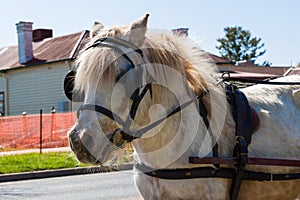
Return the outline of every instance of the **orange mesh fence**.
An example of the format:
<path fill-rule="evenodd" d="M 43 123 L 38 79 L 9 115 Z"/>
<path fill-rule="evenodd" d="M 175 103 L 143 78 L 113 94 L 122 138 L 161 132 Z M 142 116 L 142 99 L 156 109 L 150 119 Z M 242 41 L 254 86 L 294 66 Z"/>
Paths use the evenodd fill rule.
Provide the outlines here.
<path fill-rule="evenodd" d="M 40 148 L 40 141 L 42 141 L 42 148 L 49 148 L 64 147 L 68 146 L 67 131 L 73 126 L 76 121 L 76 117 L 74 113 L 51 113 L 49 114 L 42 114 L 42 119 L 40 114 L 29 115 L 17 116 L 0 117 L 0 151 L 4 151 L 20 149 L 29 149 Z M 42 140 L 40 140 L 40 126 L 42 123 Z"/>

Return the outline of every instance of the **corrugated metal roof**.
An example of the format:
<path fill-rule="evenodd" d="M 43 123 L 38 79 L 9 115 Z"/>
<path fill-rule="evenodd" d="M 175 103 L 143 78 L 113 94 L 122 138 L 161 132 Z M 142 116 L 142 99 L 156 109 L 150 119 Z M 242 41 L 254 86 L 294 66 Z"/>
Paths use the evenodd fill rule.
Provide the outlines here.
<path fill-rule="evenodd" d="M 229 65 L 225 67 L 220 71 L 225 71 L 234 72 L 238 71 L 239 72 L 251 73 L 264 74 L 275 75 L 280 76 L 284 74 L 289 68 L 290 67 L 272 67 L 264 66 L 248 65 L 250 66 L 244 65 L 243 66 L 237 65 Z"/>
<path fill-rule="evenodd" d="M 278 75 L 265 73 L 246 72 L 238 71 L 233 72 L 235 73 L 230 73 L 230 77 L 235 78 L 240 78 L 256 80 L 263 80 L 269 78 L 273 78 L 278 77 Z"/>
<path fill-rule="evenodd" d="M 20 64 L 18 61 L 18 46 L 14 46 L 6 47 L 0 49 L 0 70 L 6 70 L 29 66 L 31 65 L 43 63 L 52 62 L 69 59 L 74 59 L 89 40 L 89 31 L 84 30 L 80 32 L 59 37 L 52 38 L 46 39 L 40 42 L 33 42 L 33 50 L 34 58 L 24 65 Z"/>

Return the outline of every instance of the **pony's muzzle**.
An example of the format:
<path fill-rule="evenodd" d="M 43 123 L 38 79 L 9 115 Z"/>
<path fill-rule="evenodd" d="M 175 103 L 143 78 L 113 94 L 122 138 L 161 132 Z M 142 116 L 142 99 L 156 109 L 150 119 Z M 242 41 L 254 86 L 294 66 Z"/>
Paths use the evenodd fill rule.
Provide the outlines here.
<path fill-rule="evenodd" d="M 79 161 L 83 163 L 90 163 L 95 164 L 102 163 L 96 159 L 86 147 L 87 145 L 88 144 L 93 142 L 93 138 L 92 137 L 88 135 L 84 135 L 84 137 L 80 138 L 79 133 L 75 127 L 74 129 L 69 132 L 69 144 L 71 149 L 74 153 Z"/>

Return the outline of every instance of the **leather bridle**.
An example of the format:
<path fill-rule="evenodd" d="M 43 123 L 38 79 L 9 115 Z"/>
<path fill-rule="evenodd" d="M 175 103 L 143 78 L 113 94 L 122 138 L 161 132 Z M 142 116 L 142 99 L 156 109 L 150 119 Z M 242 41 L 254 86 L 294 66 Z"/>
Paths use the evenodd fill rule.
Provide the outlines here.
<path fill-rule="evenodd" d="M 185 102 L 167 113 L 167 115 L 152 123 L 148 125 L 137 130 L 131 130 L 131 125 L 136 115 L 139 106 L 142 101 L 147 93 L 149 92 L 152 98 L 152 83 L 147 83 L 141 86 L 136 89 L 130 97 L 132 101 L 131 107 L 128 115 L 125 121 L 116 113 L 104 107 L 99 105 L 89 104 L 84 104 L 80 106 L 77 112 L 77 116 L 79 119 L 80 113 L 84 110 L 90 110 L 95 111 L 102 114 L 111 119 L 120 125 L 121 127 L 116 129 L 110 137 L 110 141 L 116 145 L 116 146 L 121 147 L 127 142 L 131 142 L 135 139 L 140 138 L 148 131 L 152 129 L 162 123 L 163 121 L 179 112 L 184 109 L 191 104 L 201 102 L 201 107 L 206 111 L 201 115 L 203 118 L 206 126 L 209 127 L 207 116 L 207 112 L 203 102 L 201 98 L 209 92 L 205 91 Z M 98 47 L 107 47 L 117 51 L 122 54 L 120 55 L 127 60 L 132 66 L 127 72 L 130 72 L 130 70 L 140 67 L 142 68 L 144 63 L 144 56 L 142 51 L 137 47 L 131 43 L 125 40 L 115 37 L 105 37 L 97 40 L 91 45 L 85 49 L 87 50 Z M 127 54 L 132 52 L 138 55 L 133 58 L 139 58 L 137 62 L 136 59 L 133 59 Z M 120 138 L 121 134 L 122 141 L 120 142 L 116 141 L 116 138 Z"/>

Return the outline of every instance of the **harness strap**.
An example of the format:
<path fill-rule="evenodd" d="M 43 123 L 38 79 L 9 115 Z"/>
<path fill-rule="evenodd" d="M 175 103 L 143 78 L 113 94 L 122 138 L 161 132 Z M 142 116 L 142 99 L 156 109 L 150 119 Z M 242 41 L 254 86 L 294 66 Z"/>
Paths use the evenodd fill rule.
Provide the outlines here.
<path fill-rule="evenodd" d="M 252 121 L 251 110 L 247 99 L 244 93 L 239 90 L 235 85 L 229 84 L 231 85 L 226 85 L 225 89 L 229 105 L 231 106 L 233 118 L 234 118 L 235 124 L 236 143 L 234 147 L 233 153 L 233 157 L 237 157 L 239 162 L 235 165 L 236 169 L 236 172 L 232 180 L 230 194 L 230 200 L 236 200 L 238 197 L 243 178 L 245 172 L 244 169 L 248 161 L 248 146 L 251 142 L 252 128 Z"/>
<path fill-rule="evenodd" d="M 142 56 L 140 57 L 143 57 L 143 53 L 138 47 L 131 43 L 127 41 L 117 37 L 104 37 L 97 39 L 92 45 L 88 46 L 85 50 L 86 51 L 91 48 L 93 48 L 99 46 L 104 46 L 104 45 L 111 48 L 115 48 L 116 47 L 110 44 L 115 44 L 129 48 L 133 49 L 136 52 Z M 119 52 L 124 53 L 123 51 L 118 48 Z"/>
<path fill-rule="evenodd" d="M 154 169 L 147 166 L 143 164 L 138 163 L 134 163 L 134 167 L 143 173 L 149 176 L 162 179 L 177 180 L 184 179 L 205 178 L 227 178 L 231 179 L 235 173 L 235 169 L 231 168 L 221 168 L 217 169 L 212 167 L 206 167 L 188 168 L 166 169 Z"/>
<path fill-rule="evenodd" d="M 283 159 L 269 158 L 252 157 L 248 157 L 248 160 L 247 165 L 266 165 L 270 166 L 271 165 L 276 166 L 295 167 L 300 167 L 300 160 Z M 239 164 L 241 158 L 237 157 L 205 157 L 201 158 L 197 157 L 189 157 L 189 163 L 194 164 L 226 164 L 235 165 Z"/>
<path fill-rule="evenodd" d="M 147 166 L 143 164 L 137 163 L 135 161 L 134 166 L 136 169 L 149 176 L 162 179 L 177 180 L 184 179 L 207 178 L 221 178 L 234 179 L 237 173 L 235 168 L 219 167 L 221 168 L 207 167 L 186 168 L 166 169 L 154 169 Z M 263 172 L 259 172 L 246 170 L 239 171 L 240 176 L 238 177 L 242 180 L 263 181 L 276 181 L 289 180 L 300 179 L 300 173 L 286 174 L 276 174 Z"/>
<path fill-rule="evenodd" d="M 131 119 L 134 119 L 139 105 L 142 100 L 147 92 L 148 91 L 150 91 L 150 95 L 153 96 L 151 95 L 152 93 L 152 87 L 150 83 L 148 83 L 144 88 L 139 96 L 135 99 L 134 100 L 131 107 L 130 111 L 130 115 Z"/>
<path fill-rule="evenodd" d="M 180 105 L 174 109 L 165 116 L 149 125 L 136 131 L 134 131 L 134 133 L 136 137 L 142 137 L 143 134 L 148 131 L 159 125 L 161 123 L 168 118 L 174 115 L 193 103 L 194 103 L 198 100 L 200 100 L 203 96 L 209 92 L 210 91 L 205 91 L 203 92 L 194 98 Z"/>
<path fill-rule="evenodd" d="M 79 118 L 80 112 L 83 110 L 89 110 L 98 112 L 103 114 L 111 119 L 115 121 L 119 124 L 121 124 L 121 125 L 125 123 L 123 119 L 118 115 L 110 110 L 109 110 L 106 108 L 98 105 L 90 104 L 84 104 L 80 106 L 77 112 L 77 118 Z"/>
<path fill-rule="evenodd" d="M 130 142 L 135 139 L 137 138 L 135 133 L 130 132 L 130 128 L 131 124 L 135 117 L 138 107 L 143 99 L 147 92 L 148 90 L 150 93 L 151 98 L 152 96 L 152 86 L 149 82 L 144 88 L 139 96 L 138 94 L 136 98 L 132 98 L 133 100 L 130 111 L 129 115 L 123 127 L 124 130 L 121 132 L 122 136 L 125 141 Z"/>
<path fill-rule="evenodd" d="M 208 113 L 204 103 L 202 99 L 199 99 L 199 113 L 202 118 L 209 133 L 212 141 L 212 144 L 214 144 L 212 151 L 213 151 L 213 157 L 217 157 L 219 156 L 218 151 L 218 144 L 216 140 L 215 142 L 215 138 L 212 132 L 211 131 L 209 121 L 207 115 L 208 117 Z M 218 164 L 213 165 L 217 168 L 218 168 L 221 166 Z"/>

